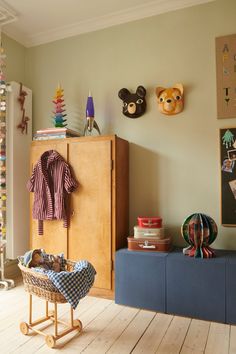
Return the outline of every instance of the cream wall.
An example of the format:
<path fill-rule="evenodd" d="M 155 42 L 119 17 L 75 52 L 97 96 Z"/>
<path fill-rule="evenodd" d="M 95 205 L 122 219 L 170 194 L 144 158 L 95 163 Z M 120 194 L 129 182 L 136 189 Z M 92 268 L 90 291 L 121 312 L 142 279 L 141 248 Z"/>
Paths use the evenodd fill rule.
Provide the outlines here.
<path fill-rule="evenodd" d="M 181 238 L 180 227 L 183 220 L 189 213 L 202 212 L 213 217 L 219 226 L 219 235 L 213 247 L 219 248 L 236 249 L 236 228 L 220 227 L 220 192 L 219 127 L 236 126 L 236 119 L 217 120 L 216 115 L 215 44 L 215 37 L 229 34 L 236 33 L 236 24 L 235 20 L 236 0 L 224 0 L 173 12 L 126 24 L 28 49 L 27 58 L 26 84 L 33 90 L 34 100 L 34 130 L 51 126 L 50 118 L 53 107 L 51 100 L 59 80 L 65 89 L 65 100 L 68 116 L 68 123 L 71 128 L 80 128 L 84 124 L 85 108 L 88 91 L 91 90 L 94 98 L 96 119 L 103 134 L 115 134 L 130 141 L 130 233 L 138 215 L 157 215 L 162 216 L 168 234 L 173 236 L 175 244 L 185 244 Z M 169 118 L 158 113 L 154 91 L 156 86 L 167 86 L 181 81 L 185 88 L 185 110 L 179 115 Z M 140 83 L 147 88 L 147 113 L 140 118 L 132 120 L 122 115 L 122 103 L 117 94 L 120 88 L 125 87 L 134 91 Z"/>
<path fill-rule="evenodd" d="M 25 79 L 25 67 L 26 53 L 26 49 L 25 47 L 9 37 L 3 33 L 2 36 L 2 41 L 5 52 L 7 56 L 6 61 L 6 67 L 5 72 L 7 81 L 15 81 L 24 83 Z"/>

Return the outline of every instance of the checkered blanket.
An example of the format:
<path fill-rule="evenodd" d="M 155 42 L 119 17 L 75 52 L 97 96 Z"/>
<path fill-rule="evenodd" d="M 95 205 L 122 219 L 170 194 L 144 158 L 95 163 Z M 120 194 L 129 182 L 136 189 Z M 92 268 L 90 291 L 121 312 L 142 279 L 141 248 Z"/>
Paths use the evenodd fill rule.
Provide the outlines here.
<path fill-rule="evenodd" d="M 86 260 L 82 260 L 77 262 L 72 272 L 62 271 L 58 273 L 51 270 L 47 271 L 47 275 L 54 285 L 63 294 L 66 299 L 75 310 L 78 304 L 80 299 L 86 296 L 93 284 L 95 278 L 96 272 L 93 266 Z"/>

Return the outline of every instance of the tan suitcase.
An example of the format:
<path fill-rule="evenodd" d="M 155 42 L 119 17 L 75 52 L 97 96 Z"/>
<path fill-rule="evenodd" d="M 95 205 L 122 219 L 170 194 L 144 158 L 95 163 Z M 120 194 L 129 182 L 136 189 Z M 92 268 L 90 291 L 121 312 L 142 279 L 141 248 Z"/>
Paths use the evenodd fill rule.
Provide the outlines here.
<path fill-rule="evenodd" d="M 129 237 L 127 238 L 128 242 L 128 249 L 131 250 L 148 251 L 163 252 L 167 252 L 171 251 L 172 247 L 172 245 L 171 238 L 158 239 L 148 238 L 139 238 Z"/>
<path fill-rule="evenodd" d="M 138 226 L 134 226 L 134 238 L 150 238 L 163 239 L 164 237 L 164 228 L 143 228 Z"/>

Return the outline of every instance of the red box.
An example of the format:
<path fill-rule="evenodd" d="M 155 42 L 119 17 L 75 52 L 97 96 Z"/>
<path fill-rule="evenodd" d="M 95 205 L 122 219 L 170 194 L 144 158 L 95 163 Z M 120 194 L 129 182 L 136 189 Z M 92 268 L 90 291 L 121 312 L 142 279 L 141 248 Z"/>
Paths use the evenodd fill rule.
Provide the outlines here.
<path fill-rule="evenodd" d="M 162 226 L 162 218 L 158 217 L 138 217 L 138 225 L 139 227 L 148 228 L 161 228 Z"/>
<path fill-rule="evenodd" d="M 154 240 L 156 239 L 144 238 L 140 238 L 138 239 L 133 237 L 129 237 L 127 238 L 128 242 L 128 249 L 131 250 L 147 251 L 164 252 L 170 252 L 172 248 L 172 245 L 171 238 L 160 239 Z"/>

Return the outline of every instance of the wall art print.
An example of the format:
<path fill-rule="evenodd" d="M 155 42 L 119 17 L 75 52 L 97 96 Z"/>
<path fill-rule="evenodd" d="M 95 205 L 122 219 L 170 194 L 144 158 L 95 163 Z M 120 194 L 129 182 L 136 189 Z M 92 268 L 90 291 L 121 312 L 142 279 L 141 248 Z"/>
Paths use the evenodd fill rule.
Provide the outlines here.
<path fill-rule="evenodd" d="M 221 219 L 222 225 L 227 226 L 236 226 L 236 127 L 234 128 L 226 128 L 220 129 L 220 146 L 221 180 Z"/>
<path fill-rule="evenodd" d="M 236 118 L 236 34 L 232 34 L 234 35 L 230 35 L 216 38 L 216 68 L 217 90 L 217 118 Z"/>

